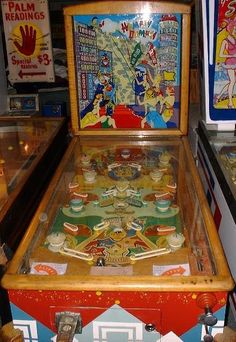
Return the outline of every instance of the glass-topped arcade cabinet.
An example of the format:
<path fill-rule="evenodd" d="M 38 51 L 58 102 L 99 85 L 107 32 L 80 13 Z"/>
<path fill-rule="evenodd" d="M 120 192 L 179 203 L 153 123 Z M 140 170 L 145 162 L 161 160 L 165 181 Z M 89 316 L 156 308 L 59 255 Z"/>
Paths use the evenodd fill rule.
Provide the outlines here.
<path fill-rule="evenodd" d="M 30 118 L 15 118 L 7 116 L 1 116 L 0 121 L 0 279 L 4 272 L 7 264 L 16 250 L 42 197 L 44 191 L 67 146 L 67 124 L 65 119 L 45 119 L 40 117 Z M 0 292 L 0 314 L 2 326 L 10 320 L 11 316 L 5 291 L 1 287 Z"/>
<path fill-rule="evenodd" d="M 235 131 L 217 130 L 207 129 L 204 123 L 200 121 L 197 131 L 199 136 L 197 153 L 198 163 L 198 168 L 203 184 L 206 195 L 213 215 L 217 230 L 221 240 L 231 273 L 234 279 L 236 279 L 235 256 L 235 252 L 234 243 L 236 235 L 236 140 Z M 236 318 L 235 299 L 235 289 L 229 297 L 230 309 Z"/>
<path fill-rule="evenodd" d="M 223 329 L 227 296 L 234 284 L 228 268 L 215 226 L 187 140 L 190 16 L 192 11 L 188 5 L 166 1 L 91 1 L 64 8 L 68 59 L 73 138 L 2 281 L 9 294 L 14 326 L 23 330 L 25 339 L 37 341 L 187 341 L 212 341 L 214 334 Z"/>
<path fill-rule="evenodd" d="M 66 148 L 67 140 L 67 125 L 64 119 L 47 119 L 38 117 L 18 119 L 4 116 L 0 118 L 0 220 L 1 224 L 0 235 L 1 243 L 6 243 L 14 253 L 28 225 L 42 193 L 43 189 L 52 175 Z"/>
<path fill-rule="evenodd" d="M 200 175 L 204 181 L 204 186 L 207 194 L 208 200 L 213 212 L 215 221 L 221 240 L 223 244 L 233 277 L 235 278 L 236 276 L 234 248 L 233 246 L 236 226 L 236 147 L 236 137 L 234 131 L 229 131 L 207 130 L 204 124 L 200 123 L 198 128 L 199 140 L 198 154 Z"/>
<path fill-rule="evenodd" d="M 234 242 L 236 229 L 235 174 L 235 163 L 236 141 L 235 137 L 236 111 L 235 65 L 236 61 L 233 55 L 233 49 L 235 49 L 235 24 L 236 20 L 235 11 L 235 5 L 230 1 L 224 2 L 218 0 L 210 2 L 200 1 L 199 14 L 199 40 L 202 44 L 200 51 L 204 61 L 200 75 L 202 93 L 201 91 L 202 116 L 197 129 L 198 137 L 197 157 L 200 175 L 203 182 L 204 188 L 214 219 L 230 268 L 233 278 L 236 279 L 235 254 Z M 235 307 L 235 292 L 230 299 L 231 306 L 236 318 Z"/>

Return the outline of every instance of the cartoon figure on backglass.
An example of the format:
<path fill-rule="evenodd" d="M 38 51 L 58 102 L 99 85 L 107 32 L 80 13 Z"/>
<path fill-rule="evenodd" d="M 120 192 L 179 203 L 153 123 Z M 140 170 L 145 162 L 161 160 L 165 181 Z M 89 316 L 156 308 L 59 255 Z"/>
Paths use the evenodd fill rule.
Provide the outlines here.
<path fill-rule="evenodd" d="M 216 62 L 214 84 L 214 104 L 215 108 L 228 109 L 236 109 L 236 16 L 232 16 L 230 17 L 225 17 L 223 21 L 218 24 L 217 40 L 216 53 Z"/>
<path fill-rule="evenodd" d="M 180 57 L 181 15 L 163 14 L 152 14 L 148 19 L 144 19 L 142 15 L 127 14 L 121 15 L 112 15 L 78 15 L 74 16 L 74 27 L 79 106 L 79 122 L 81 128 L 158 128 L 163 129 L 179 127 Z"/>

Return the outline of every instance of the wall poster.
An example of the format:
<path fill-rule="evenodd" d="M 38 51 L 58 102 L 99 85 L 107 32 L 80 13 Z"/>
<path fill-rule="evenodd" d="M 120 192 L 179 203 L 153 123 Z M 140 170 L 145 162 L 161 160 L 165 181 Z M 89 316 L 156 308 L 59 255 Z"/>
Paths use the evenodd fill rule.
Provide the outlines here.
<path fill-rule="evenodd" d="M 182 28 L 181 23 L 182 15 L 178 13 L 173 14 L 169 13 L 161 14 L 153 13 L 147 18 L 142 14 L 118 14 L 74 15 L 73 19 L 74 39 L 78 96 L 79 118 L 80 128 L 137 128 L 141 129 L 152 128 L 162 129 L 179 127 L 181 68 L 181 42 Z"/>
<path fill-rule="evenodd" d="M 24 0 L 1 1 L 2 12 L 8 61 L 9 81 L 13 83 L 22 82 L 54 82 L 54 71 L 50 27 L 48 5 L 47 0 L 29 0 L 31 1 Z"/>
<path fill-rule="evenodd" d="M 215 62 L 214 85 L 214 108 L 231 109 L 236 109 L 236 1 L 220 1 L 218 5 L 218 13 L 216 33 L 216 45 Z"/>
<path fill-rule="evenodd" d="M 236 32 L 236 0 L 201 0 L 200 5 L 200 14 L 201 26 L 199 32 L 199 37 L 202 44 L 203 51 L 202 58 L 203 62 L 202 75 L 202 89 L 204 89 L 203 100 L 203 112 L 206 119 L 206 123 L 212 123 L 220 125 L 226 129 L 230 129 L 234 129 L 234 125 L 236 121 Z"/>

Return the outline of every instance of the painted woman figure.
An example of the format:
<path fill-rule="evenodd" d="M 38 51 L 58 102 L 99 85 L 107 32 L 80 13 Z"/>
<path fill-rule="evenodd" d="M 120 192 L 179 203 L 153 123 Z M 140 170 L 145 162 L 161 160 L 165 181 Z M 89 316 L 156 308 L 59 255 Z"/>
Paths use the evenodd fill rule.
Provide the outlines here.
<path fill-rule="evenodd" d="M 86 128 L 84 127 L 92 126 L 101 121 L 101 118 L 99 114 L 101 103 L 103 100 L 103 94 L 101 93 L 96 93 L 91 103 L 81 112 L 80 117 L 81 118 L 80 123 L 81 128 Z"/>
<path fill-rule="evenodd" d="M 236 18 L 235 16 L 234 20 L 231 20 L 226 27 L 226 28 L 228 34 L 227 36 L 222 42 L 219 54 L 219 57 L 224 58 L 225 58 L 225 63 L 224 61 L 223 67 L 226 69 L 229 81 L 228 81 L 217 96 L 216 101 L 218 102 L 223 94 L 227 90 L 229 100 L 228 104 L 228 108 L 234 108 L 233 97 L 234 88 L 236 83 Z"/>
<path fill-rule="evenodd" d="M 100 111 L 101 107 L 104 107 L 104 97 L 103 93 L 95 93 L 95 95 L 91 103 L 82 111 L 81 112 L 80 116 L 81 118 L 80 122 L 80 126 L 83 130 L 83 128 L 93 126 L 100 122 L 102 125 L 102 127 L 111 127 L 116 128 L 115 120 L 112 117 L 113 112 L 109 112 L 107 108 L 106 109 L 106 113 L 101 115 L 100 116 Z"/>

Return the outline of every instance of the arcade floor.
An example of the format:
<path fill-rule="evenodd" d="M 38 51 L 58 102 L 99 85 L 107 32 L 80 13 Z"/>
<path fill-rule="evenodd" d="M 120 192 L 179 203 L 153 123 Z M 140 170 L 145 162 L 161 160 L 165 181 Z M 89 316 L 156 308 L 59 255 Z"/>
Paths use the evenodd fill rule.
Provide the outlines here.
<path fill-rule="evenodd" d="M 12 323 L 10 322 L 0 329 L 0 341 L 3 342 L 24 342 L 24 340 L 21 334 L 20 330 L 14 330 L 12 327 Z M 226 326 L 222 334 L 217 334 L 214 338 L 214 342 L 236 342 L 236 323 L 230 317 L 230 320 L 229 325 Z M 173 341 L 168 341 L 171 342 Z"/>

